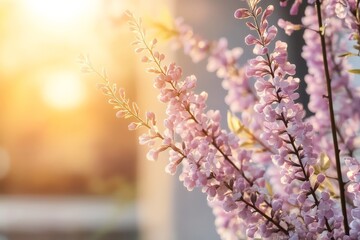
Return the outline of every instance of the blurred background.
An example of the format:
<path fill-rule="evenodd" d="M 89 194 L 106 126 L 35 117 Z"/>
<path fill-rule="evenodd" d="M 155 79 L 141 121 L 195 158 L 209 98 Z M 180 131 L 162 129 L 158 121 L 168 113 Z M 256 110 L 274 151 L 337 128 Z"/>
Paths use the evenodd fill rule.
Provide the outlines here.
<path fill-rule="evenodd" d="M 0 232 L 3 239 L 137 239 L 138 233 L 135 202 L 136 190 L 136 135 L 128 133 L 126 124 L 115 119 L 113 110 L 106 103 L 103 96 L 95 88 L 96 81 L 95 76 L 86 76 L 80 72 L 80 65 L 76 62 L 79 54 L 87 53 L 109 70 L 109 74 L 121 84 L 134 97 L 134 67 L 132 50 L 125 46 L 132 40 L 126 28 L 120 26 L 122 12 L 130 5 L 127 1 L 99 0 L 0 0 L 0 9 L 0 107 Z"/>
<path fill-rule="evenodd" d="M 0 222 L 0 240 L 50 239 L 159 240 L 219 239 L 214 228 L 214 218 L 201 191 L 187 192 L 177 178 L 165 174 L 166 157 L 155 163 L 145 160 L 146 148 L 137 146 L 137 134 L 127 130 L 128 121 L 115 118 L 115 112 L 95 86 L 99 79 L 95 75 L 81 73 L 77 58 L 81 54 L 88 54 L 95 67 L 106 67 L 109 78 L 125 89 L 129 97 L 137 102 L 142 110 L 152 110 L 161 114 L 163 107 L 156 100 L 156 93 L 152 89 L 151 76 L 143 72 L 144 67 L 133 52 L 131 44 L 133 37 L 127 27 L 122 12 L 128 8 L 137 15 L 160 20 L 168 13 L 185 18 L 187 23 L 194 26 L 195 30 L 208 39 L 218 39 L 223 36 L 228 36 L 231 48 L 243 44 L 243 28 L 233 17 L 233 11 L 239 7 L 239 1 L 229 0 L 226 4 L 217 0 L 155 0 L 151 1 L 141 0 L 0 0 Z M 221 90 L 221 82 L 213 74 L 205 73 L 206 62 L 200 63 L 200 67 L 193 66 L 181 52 L 175 53 L 165 45 L 168 59 L 177 60 L 185 69 L 186 74 L 195 73 L 200 80 L 198 89 L 210 91 L 209 107 L 226 112 L 224 101 L 225 92 Z"/>

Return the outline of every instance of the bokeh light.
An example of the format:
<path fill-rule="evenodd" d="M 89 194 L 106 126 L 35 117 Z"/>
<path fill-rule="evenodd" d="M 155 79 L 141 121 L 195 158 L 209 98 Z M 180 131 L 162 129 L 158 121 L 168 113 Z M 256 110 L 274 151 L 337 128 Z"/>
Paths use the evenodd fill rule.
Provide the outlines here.
<path fill-rule="evenodd" d="M 86 94 L 85 89 L 85 85 L 80 77 L 71 71 L 67 72 L 56 72 L 48 74 L 45 77 L 42 90 L 43 98 L 46 103 L 52 107 L 60 109 L 64 109 L 73 108 L 79 106 L 84 100 Z"/>

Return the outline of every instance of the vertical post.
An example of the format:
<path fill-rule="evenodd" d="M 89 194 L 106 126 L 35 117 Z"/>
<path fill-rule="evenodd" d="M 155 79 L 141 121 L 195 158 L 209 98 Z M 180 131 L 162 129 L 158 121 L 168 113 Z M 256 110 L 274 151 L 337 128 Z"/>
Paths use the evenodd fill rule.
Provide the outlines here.
<path fill-rule="evenodd" d="M 137 151 L 138 197 L 138 209 L 140 240 L 163 240 L 174 239 L 173 232 L 173 216 L 172 195 L 173 183 L 176 179 L 165 172 L 165 167 L 168 162 L 166 153 L 161 153 L 157 162 L 151 162 L 146 159 L 147 146 L 139 146 Z M 145 72 L 145 66 L 137 60 L 137 80 L 135 84 L 137 98 L 137 102 L 141 109 L 155 112 L 157 117 L 159 128 L 162 124 L 162 120 L 165 116 L 165 106 L 157 100 L 158 93 L 153 87 L 153 78 L 156 76 Z M 159 16 L 161 11 L 165 8 L 171 8 L 172 4 L 175 0 L 137 0 L 142 11 L 133 13 L 139 16 Z M 172 58 L 169 53 L 165 53 L 168 59 Z"/>

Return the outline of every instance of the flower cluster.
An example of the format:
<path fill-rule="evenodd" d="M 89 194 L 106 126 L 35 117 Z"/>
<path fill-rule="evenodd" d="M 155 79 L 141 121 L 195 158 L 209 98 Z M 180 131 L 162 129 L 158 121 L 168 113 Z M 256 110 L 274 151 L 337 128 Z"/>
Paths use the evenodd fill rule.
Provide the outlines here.
<path fill-rule="evenodd" d="M 270 50 L 270 45 L 275 39 L 277 32 L 277 28 L 269 25 L 267 19 L 274 10 L 273 6 L 269 6 L 263 11 L 256 4 L 251 9 L 238 9 L 235 13 L 235 18 L 244 19 L 250 16 L 254 19 L 254 23 L 247 22 L 248 26 L 258 34 L 258 36 L 248 35 L 244 41 L 249 45 L 254 45 L 253 52 L 258 56 L 250 61 L 248 74 L 257 77 L 255 85 L 260 101 L 255 107 L 256 111 L 262 114 L 264 121 L 262 139 L 278 150 L 272 156 L 273 162 L 281 168 L 281 183 L 288 185 L 285 189 L 290 203 L 299 209 L 299 214 L 307 226 L 306 232 L 301 232 L 305 229 L 301 226 L 295 233 L 301 238 L 314 238 L 318 230 L 330 233 L 334 230 L 329 221 L 336 222 L 336 216 L 331 207 L 335 204 L 326 196 L 330 194 L 323 190 L 320 198 L 317 193 L 317 189 L 326 177 L 322 175 L 317 175 L 314 183 L 309 179 L 314 178 L 314 167 L 317 163 L 317 155 L 313 152 L 312 131 L 312 126 L 303 121 L 304 112 L 301 105 L 294 102 L 299 96 L 295 91 L 298 87 L 299 80 L 290 76 L 295 74 L 295 66 L 287 61 L 287 44 L 277 40 L 273 51 Z M 327 206 L 325 210 L 321 208 Z"/>
<path fill-rule="evenodd" d="M 215 73 L 221 79 L 224 89 L 228 91 L 225 101 L 229 107 L 228 120 L 229 130 L 223 129 L 220 124 L 221 116 L 219 110 L 207 110 L 206 103 L 208 96 L 206 92 L 195 93 L 197 78 L 193 75 L 183 77 L 183 69 L 175 63 L 166 63 L 165 55 L 156 50 L 157 40 L 146 35 L 141 19 L 136 19 L 132 13 L 127 12 L 130 28 L 135 34 L 134 46 L 142 61 L 149 66 L 148 72 L 155 74 L 153 85 L 158 91 L 158 100 L 166 105 L 166 116 L 162 127 L 158 127 L 155 113 L 148 111 L 142 119 L 138 106 L 127 99 L 124 91 L 111 84 L 105 73 L 98 73 L 86 57 L 81 58 L 85 71 L 94 71 L 104 79 L 100 86 L 116 110 L 116 116 L 135 120 L 128 126 L 130 130 L 145 128 L 145 132 L 139 137 L 139 143 L 149 145 L 148 159 L 157 160 L 160 153 L 167 152 L 169 161 L 165 170 L 173 175 L 178 171 L 180 180 L 189 191 L 199 187 L 205 193 L 216 217 L 217 230 L 222 239 L 260 238 L 267 239 L 360 239 L 360 163 L 358 154 L 360 125 L 360 92 L 353 77 L 360 73 L 360 69 L 353 69 L 347 59 L 358 56 L 360 49 L 360 18 L 359 1 L 325 0 L 292 1 L 290 14 L 298 14 L 301 4 L 306 4 L 302 23 L 295 23 L 279 17 L 278 24 L 289 36 L 294 31 L 304 29 L 305 44 L 302 50 L 302 57 L 306 60 L 308 72 L 304 79 L 296 78 L 296 65 L 289 62 L 287 44 L 277 38 L 278 28 L 269 22 L 275 7 L 262 0 L 247 0 L 245 5 L 235 11 L 234 17 L 244 23 L 253 32 L 245 37 L 245 44 L 252 47 L 254 56 L 243 66 L 239 66 L 239 60 L 242 56 L 242 48 L 229 49 L 227 39 L 221 38 L 217 41 L 210 41 L 194 33 L 193 29 L 182 20 L 176 20 L 171 33 L 174 40 L 195 63 L 207 58 L 207 70 Z M 310 99 L 308 107 L 313 114 L 306 118 L 304 107 L 298 100 L 301 96 L 296 92 L 301 81 L 305 81 Z M 280 0 L 280 6 L 284 6 L 290 1 Z M 351 50 L 348 41 L 353 41 L 355 46 Z"/>
<path fill-rule="evenodd" d="M 359 239 L 360 237 L 360 164 L 356 159 L 352 158 L 346 158 L 344 161 L 349 170 L 348 169 L 347 175 L 349 179 L 350 183 L 348 185 L 348 193 L 351 194 L 353 201 L 353 205 L 355 206 L 351 211 L 351 217 L 353 218 L 350 224 L 351 229 L 350 232 L 350 237 L 354 239 Z"/>

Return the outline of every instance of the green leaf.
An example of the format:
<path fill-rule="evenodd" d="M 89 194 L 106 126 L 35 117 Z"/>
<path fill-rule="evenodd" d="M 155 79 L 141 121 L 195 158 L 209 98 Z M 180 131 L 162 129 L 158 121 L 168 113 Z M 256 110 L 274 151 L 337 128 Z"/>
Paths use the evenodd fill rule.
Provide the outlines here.
<path fill-rule="evenodd" d="M 360 74 L 360 69 L 352 69 L 348 70 L 348 72 L 355 74 Z"/>
<path fill-rule="evenodd" d="M 326 171 L 326 170 L 330 168 L 330 163 L 331 165 L 330 158 L 325 154 L 321 154 L 321 158 L 320 161 L 322 170 Z"/>
<path fill-rule="evenodd" d="M 359 51 L 360 51 L 360 45 L 354 45 L 354 47 L 353 45 L 354 49 L 355 49 Z"/>
<path fill-rule="evenodd" d="M 274 195 L 273 194 L 273 190 L 271 184 L 267 181 L 265 181 L 265 186 L 270 196 Z"/>
<path fill-rule="evenodd" d="M 325 32 L 326 27 L 325 26 L 321 26 L 319 30 L 322 36 L 323 34 L 324 36 Z"/>
<path fill-rule="evenodd" d="M 231 131 L 235 133 L 237 133 L 242 126 L 240 125 L 242 125 L 239 120 L 239 119 L 234 116 L 230 111 L 228 111 L 227 116 L 227 120 L 228 126 Z"/>
<path fill-rule="evenodd" d="M 242 139 L 244 140 L 248 139 L 249 140 L 253 140 L 252 137 L 252 135 L 248 133 L 245 126 L 241 121 L 239 118 L 234 115 L 229 111 L 228 110 L 227 117 L 227 121 L 229 129 L 238 136 Z"/>
<path fill-rule="evenodd" d="M 322 153 L 321 152 L 319 162 L 318 164 L 314 166 L 315 172 L 317 174 L 326 172 L 330 167 L 331 161 L 330 163 L 330 159 L 326 154 Z"/>
<path fill-rule="evenodd" d="M 338 56 L 341 57 L 345 57 L 356 56 L 356 54 L 349 52 L 345 52 L 347 53 L 344 53 Z"/>

